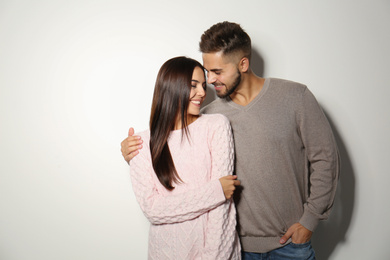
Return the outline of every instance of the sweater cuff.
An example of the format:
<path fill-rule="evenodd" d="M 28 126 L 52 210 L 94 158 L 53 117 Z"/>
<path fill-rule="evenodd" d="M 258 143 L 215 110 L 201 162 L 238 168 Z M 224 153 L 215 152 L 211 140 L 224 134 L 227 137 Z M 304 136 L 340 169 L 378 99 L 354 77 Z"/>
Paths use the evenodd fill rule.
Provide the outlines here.
<path fill-rule="evenodd" d="M 309 212 L 310 211 L 305 210 L 299 222 L 300 224 L 309 230 L 313 232 L 315 232 L 314 231 L 319 223 L 319 219 L 314 215 Z"/>
<path fill-rule="evenodd" d="M 216 198 L 218 202 L 218 203 L 222 203 L 226 201 L 226 197 L 225 197 L 221 183 L 219 180 L 219 179 L 215 180 L 214 179 L 212 186 L 214 187 L 212 187 L 215 192 Z"/>

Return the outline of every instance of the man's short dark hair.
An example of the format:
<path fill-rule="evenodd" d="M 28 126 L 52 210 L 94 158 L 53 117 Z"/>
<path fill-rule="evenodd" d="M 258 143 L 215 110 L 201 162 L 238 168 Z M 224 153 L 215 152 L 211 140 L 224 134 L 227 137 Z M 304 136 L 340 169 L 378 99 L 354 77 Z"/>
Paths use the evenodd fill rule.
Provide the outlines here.
<path fill-rule="evenodd" d="M 201 53 L 210 53 L 222 51 L 224 55 L 237 53 L 242 52 L 244 56 L 250 59 L 251 53 L 251 40 L 248 34 L 243 30 L 239 24 L 223 21 L 225 22 L 218 23 L 214 25 L 204 32 L 199 43 Z"/>

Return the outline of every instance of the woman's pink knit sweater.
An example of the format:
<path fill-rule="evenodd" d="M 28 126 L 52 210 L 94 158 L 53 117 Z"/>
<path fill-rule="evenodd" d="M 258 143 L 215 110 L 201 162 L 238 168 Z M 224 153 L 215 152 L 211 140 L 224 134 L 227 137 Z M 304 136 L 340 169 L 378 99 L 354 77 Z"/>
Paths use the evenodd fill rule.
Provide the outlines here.
<path fill-rule="evenodd" d="M 234 146 L 230 124 L 227 118 L 220 114 L 202 115 L 194 122 L 188 126 L 190 138 L 182 137 L 182 130 L 172 131 L 168 141 L 169 148 L 177 171 L 183 183 L 174 184 L 175 188 L 172 192 L 161 185 L 153 169 L 152 165 L 149 145 L 150 131 L 145 131 L 139 134 L 144 142 L 144 146 L 138 155 L 131 160 L 130 169 L 133 188 L 139 205 L 151 224 L 149 235 L 148 259 L 170 259 L 240 259 L 240 245 L 236 230 L 236 211 L 232 200 L 226 200 L 219 179 L 221 177 L 232 174 L 234 161 Z"/>

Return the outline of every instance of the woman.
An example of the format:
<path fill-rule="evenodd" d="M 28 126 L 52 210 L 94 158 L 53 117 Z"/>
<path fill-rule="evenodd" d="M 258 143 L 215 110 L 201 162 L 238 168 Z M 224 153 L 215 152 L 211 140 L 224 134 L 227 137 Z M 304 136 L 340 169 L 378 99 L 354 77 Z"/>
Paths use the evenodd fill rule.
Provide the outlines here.
<path fill-rule="evenodd" d="M 149 259 L 240 259 L 240 247 L 236 229 L 236 212 L 231 198 L 234 188 L 233 181 L 235 177 L 231 176 L 233 169 L 234 151 L 231 129 L 228 119 L 220 114 L 208 115 L 200 115 L 200 107 L 205 97 L 206 84 L 204 70 L 200 63 L 192 59 L 184 57 L 176 57 L 164 63 L 158 74 L 155 86 L 150 119 L 150 130 L 139 134 L 146 145 L 130 163 L 132 184 L 138 203 L 151 224 L 149 236 Z"/>

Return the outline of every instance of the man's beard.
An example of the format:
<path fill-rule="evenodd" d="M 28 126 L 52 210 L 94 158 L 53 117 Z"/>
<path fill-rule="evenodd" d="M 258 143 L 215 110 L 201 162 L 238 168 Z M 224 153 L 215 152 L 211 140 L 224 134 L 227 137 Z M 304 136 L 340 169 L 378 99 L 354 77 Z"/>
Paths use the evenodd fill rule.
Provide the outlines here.
<path fill-rule="evenodd" d="M 239 71 L 237 69 L 237 74 L 238 74 L 233 83 L 231 88 L 228 88 L 225 84 L 226 88 L 226 92 L 222 94 L 223 93 L 219 94 L 218 93 L 217 91 L 217 96 L 220 98 L 226 98 L 232 94 L 237 88 L 239 85 L 241 81 L 241 75 Z"/>

